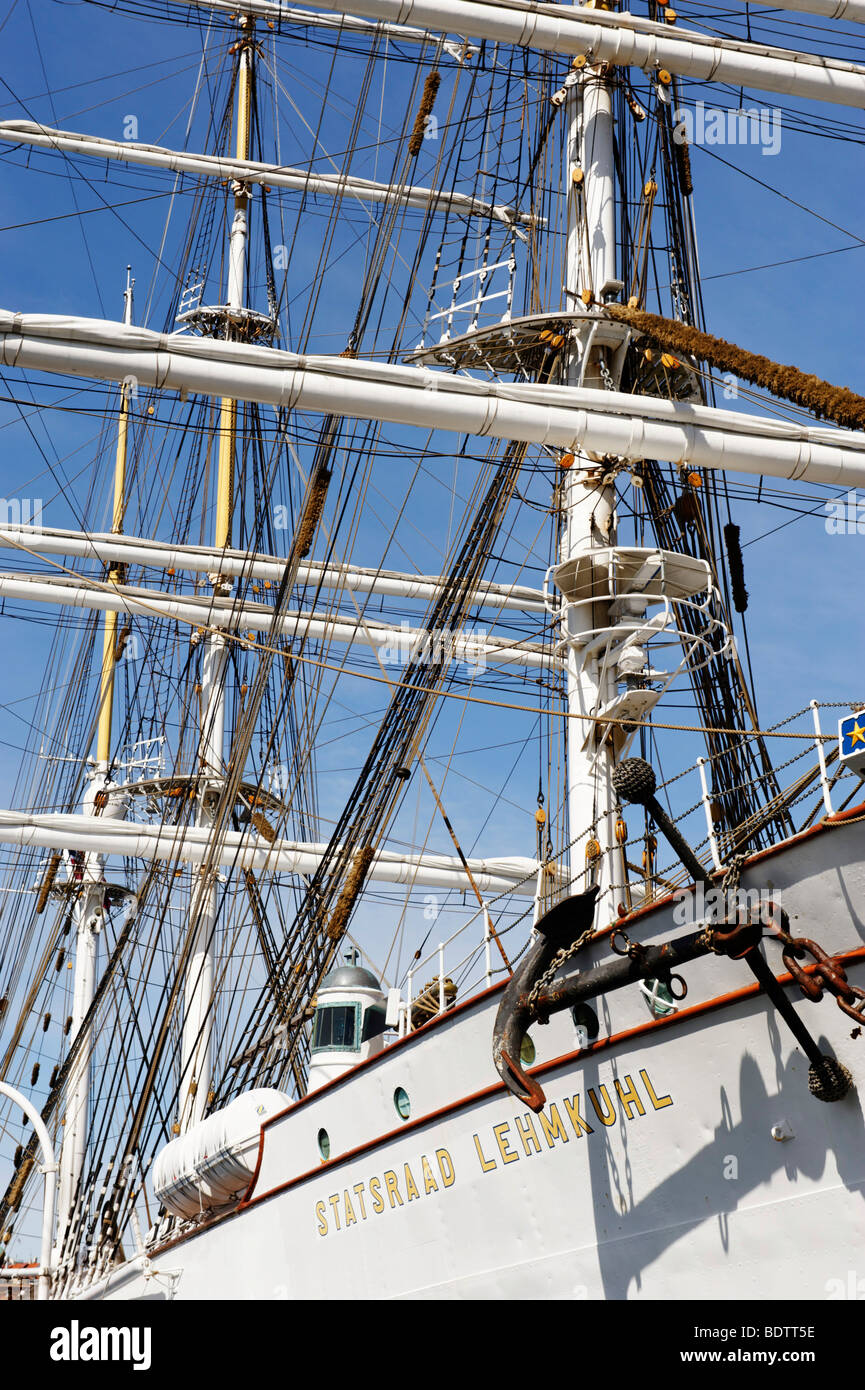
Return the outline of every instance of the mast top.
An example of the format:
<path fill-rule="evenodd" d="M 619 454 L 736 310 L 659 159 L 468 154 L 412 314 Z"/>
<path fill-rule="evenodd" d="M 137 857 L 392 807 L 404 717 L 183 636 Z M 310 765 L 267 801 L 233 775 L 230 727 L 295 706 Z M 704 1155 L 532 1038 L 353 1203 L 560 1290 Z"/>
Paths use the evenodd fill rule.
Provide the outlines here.
<path fill-rule="evenodd" d="M 135 279 L 131 275 L 131 265 L 127 265 L 127 276 L 126 287 L 124 291 L 124 314 L 123 321 L 125 325 L 131 326 L 132 322 L 133 304 L 133 294 Z"/>

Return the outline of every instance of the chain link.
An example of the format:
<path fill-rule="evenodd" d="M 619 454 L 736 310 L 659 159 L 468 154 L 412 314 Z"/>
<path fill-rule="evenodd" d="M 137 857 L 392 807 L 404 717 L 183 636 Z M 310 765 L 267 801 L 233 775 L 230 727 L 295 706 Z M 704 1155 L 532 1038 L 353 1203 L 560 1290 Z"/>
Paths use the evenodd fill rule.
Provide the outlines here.
<path fill-rule="evenodd" d="M 615 387 L 611 373 L 605 361 L 599 357 L 598 362 L 599 372 L 605 388 L 610 391 L 614 391 Z"/>
<path fill-rule="evenodd" d="M 742 871 L 749 857 L 744 853 L 736 853 L 731 858 L 726 868 L 720 887 L 724 903 L 724 923 L 729 924 L 729 906 L 728 895 L 738 893 Z M 720 934 L 727 939 L 723 945 L 718 942 L 718 923 L 707 923 L 704 930 L 698 940 L 699 944 L 703 945 L 714 954 L 726 954 L 730 948 L 728 944 L 732 939 L 729 931 Z M 737 921 L 737 926 L 741 924 Z"/>
<path fill-rule="evenodd" d="M 839 1008 L 861 1027 L 865 1020 L 865 990 L 848 982 L 846 971 L 837 958 L 831 956 L 816 942 L 806 938 L 795 938 L 781 928 L 777 928 L 776 933 L 783 943 L 783 961 L 804 996 L 814 1002 L 821 1000 L 825 989 L 833 996 Z M 810 956 L 815 965 L 807 971 L 797 962 L 806 955 Z"/>
<path fill-rule="evenodd" d="M 596 929 L 592 926 L 582 933 L 570 947 L 560 949 L 555 955 L 549 967 L 533 986 L 528 996 L 527 1005 L 530 1010 L 534 1011 L 539 996 L 544 986 L 550 982 L 558 971 L 568 960 L 572 958 L 596 935 Z"/>

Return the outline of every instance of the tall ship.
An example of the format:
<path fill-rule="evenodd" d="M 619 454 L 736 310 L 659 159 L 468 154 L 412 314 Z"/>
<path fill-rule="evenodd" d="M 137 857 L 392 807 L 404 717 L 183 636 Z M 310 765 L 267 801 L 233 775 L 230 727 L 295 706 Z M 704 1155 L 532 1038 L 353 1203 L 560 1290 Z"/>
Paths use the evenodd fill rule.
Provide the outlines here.
<path fill-rule="evenodd" d="M 648 0 L 646 12 L 525 0 L 122 0 L 18 14 L 20 51 L 39 55 L 38 99 L 8 61 L 0 142 L 6 177 L 5 223 L 27 265 L 6 267 L 0 341 L 6 455 L 0 537 L 0 614 L 7 656 L 6 741 L 22 754 L 0 813 L 0 1283 L 57 1300 L 395 1298 L 832 1299 L 861 1255 L 865 1164 L 864 694 L 851 595 L 827 613 L 821 583 L 854 554 L 865 473 L 865 397 L 809 368 L 844 308 L 814 291 L 814 241 L 776 247 L 761 230 L 758 185 L 858 248 L 864 243 L 802 185 L 775 189 L 771 167 L 782 140 L 817 138 L 853 187 L 865 92 L 860 0 L 784 0 L 769 13 Z M 695 214 L 722 165 L 749 180 L 729 223 L 742 272 L 801 261 L 802 367 L 766 355 L 772 296 L 754 293 L 734 340 L 705 314 Z M 55 245 L 50 281 L 85 248 L 90 271 L 49 307 L 20 229 Z M 778 612 L 778 647 L 749 640 L 749 592 L 761 585 Z M 799 525 L 781 577 L 748 544 L 792 520 Z M 75 80 L 49 80 L 61 44 L 75 54 Z M 814 600 L 788 610 L 795 581 Z"/>

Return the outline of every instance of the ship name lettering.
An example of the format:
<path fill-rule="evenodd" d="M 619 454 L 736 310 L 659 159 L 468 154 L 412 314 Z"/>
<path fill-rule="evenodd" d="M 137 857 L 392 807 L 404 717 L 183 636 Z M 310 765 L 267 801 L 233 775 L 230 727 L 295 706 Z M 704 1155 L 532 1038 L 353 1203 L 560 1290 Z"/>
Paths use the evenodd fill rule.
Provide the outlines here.
<path fill-rule="evenodd" d="M 440 1147 L 432 1157 L 423 1154 L 413 1165 L 404 1161 L 401 1172 L 391 1169 L 364 1182 L 359 1182 L 316 1202 L 314 1208 L 318 1234 L 322 1237 L 368 1220 L 369 1209 L 365 1200 L 365 1193 L 371 1200 L 371 1211 L 377 1215 L 388 1209 L 395 1209 L 452 1186 L 456 1178 L 454 1163 L 448 1150 Z M 422 1184 L 417 1177 L 418 1170 L 422 1176 Z"/>
<path fill-rule="evenodd" d="M 480 1171 L 486 1173 L 594 1134 L 597 1128 L 585 1118 L 585 1111 L 591 1108 L 604 1128 L 644 1118 L 650 1109 L 660 1111 L 674 1104 L 672 1096 L 658 1093 L 646 1069 L 638 1070 L 639 1084 L 630 1073 L 613 1079 L 611 1085 L 602 1084 L 549 1103 L 535 1115 L 523 1112 L 471 1135 Z M 425 1155 L 337 1192 L 315 1203 L 314 1208 L 318 1234 L 323 1237 L 366 1222 L 370 1215 L 400 1208 L 452 1186 L 456 1179 L 455 1166 L 448 1150 L 440 1147 L 432 1156 Z"/>
<path fill-rule="evenodd" d="M 580 1139 L 595 1132 L 595 1126 L 586 1120 L 581 1109 L 581 1097 L 579 1093 L 549 1103 L 536 1115 L 518 1114 L 511 1120 L 498 1123 L 485 1133 L 477 1132 L 472 1137 L 480 1170 L 485 1174 L 504 1165 L 543 1152 L 542 1136 L 547 1150 L 569 1142 L 572 1137 Z M 647 1115 L 647 1105 L 632 1075 L 626 1073 L 622 1079 L 615 1078 L 612 1088 L 602 1083 L 596 1088 L 588 1088 L 582 1101 L 585 1110 L 589 1101 L 602 1125 L 607 1127 Z M 658 1094 L 644 1068 L 638 1073 L 648 1102 L 653 1110 L 663 1110 L 674 1103 L 670 1095 Z M 562 1112 L 566 1115 L 573 1133 L 568 1132 Z"/>

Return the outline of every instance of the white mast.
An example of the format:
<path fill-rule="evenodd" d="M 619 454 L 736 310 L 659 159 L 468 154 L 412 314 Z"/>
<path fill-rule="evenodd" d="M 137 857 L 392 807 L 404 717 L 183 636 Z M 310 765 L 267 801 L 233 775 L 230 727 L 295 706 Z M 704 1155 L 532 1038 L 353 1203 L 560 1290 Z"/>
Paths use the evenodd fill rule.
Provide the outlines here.
<path fill-rule="evenodd" d="M 204 890 L 184 984 L 184 1018 L 181 1045 L 181 1092 L 179 1126 L 182 1132 L 204 1117 L 212 1080 L 212 1010 L 215 964 L 215 927 L 218 909 L 219 880 L 215 869 L 206 869 L 210 879 Z M 202 782 L 196 817 L 198 827 L 212 826 L 219 785 L 224 774 L 226 639 L 220 634 L 208 635 L 201 666 L 201 727 L 199 749 L 199 766 Z M 237 399 L 225 397 L 221 402 L 216 510 L 215 548 L 220 552 L 231 545 L 237 410 Z M 234 207 L 230 231 L 227 300 L 223 316 L 228 325 L 240 318 L 244 306 L 249 194 L 246 184 L 233 181 Z M 255 20 L 242 15 L 237 86 L 236 134 L 235 158 L 240 164 L 248 160 L 250 141 L 251 86 Z M 210 576 L 217 596 L 230 592 L 232 580 L 220 571 Z"/>
<path fill-rule="evenodd" d="M 104 873 L 105 857 L 102 853 L 68 854 L 67 882 L 71 893 L 77 892 L 73 915 L 76 941 L 70 1038 L 73 1042 L 79 1037 L 95 994 L 98 938 L 103 926 L 107 887 Z M 55 1263 L 59 1259 L 61 1245 L 73 1213 L 87 1148 L 92 1030 L 89 1026 L 78 1045 L 76 1058 L 70 1070 L 59 1167 L 59 1222 Z M 125 794 L 111 795 L 115 785 L 110 781 L 110 756 L 117 635 L 117 611 L 110 611 L 105 614 L 95 766 L 91 764 L 81 809 L 85 817 L 100 816 L 106 820 L 123 818 L 127 802 Z M 112 533 L 121 533 L 124 515 L 128 434 L 129 392 L 126 382 L 121 385 L 115 465 Z M 124 297 L 124 325 L 132 325 L 134 279 L 128 266 Z M 121 571 L 112 564 L 108 581 L 116 587 L 121 581 Z"/>
<path fill-rule="evenodd" d="M 579 80 L 569 87 L 567 169 L 569 214 L 564 287 L 569 307 L 604 303 L 606 295 L 619 289 L 616 273 L 615 204 L 611 92 L 602 67 L 584 67 Z M 608 742 L 599 742 L 593 723 L 572 721 L 568 755 L 568 791 L 570 838 L 582 837 L 572 849 L 572 880 L 586 868 L 592 881 L 600 886 L 598 922 L 602 924 L 616 913 L 611 893 L 614 835 L 611 775 L 613 759 Z M 615 489 L 601 481 L 607 469 L 588 453 L 577 453 L 564 479 L 564 528 L 561 563 L 578 562 L 594 549 L 615 545 Z M 565 610 L 568 706 L 570 714 L 598 715 L 616 696 L 615 674 L 607 659 L 607 644 L 592 649 L 591 633 L 610 624 L 609 606 L 605 603 L 569 603 Z M 605 346 L 579 349 L 573 352 L 568 369 L 568 385 L 604 387 Z"/>

